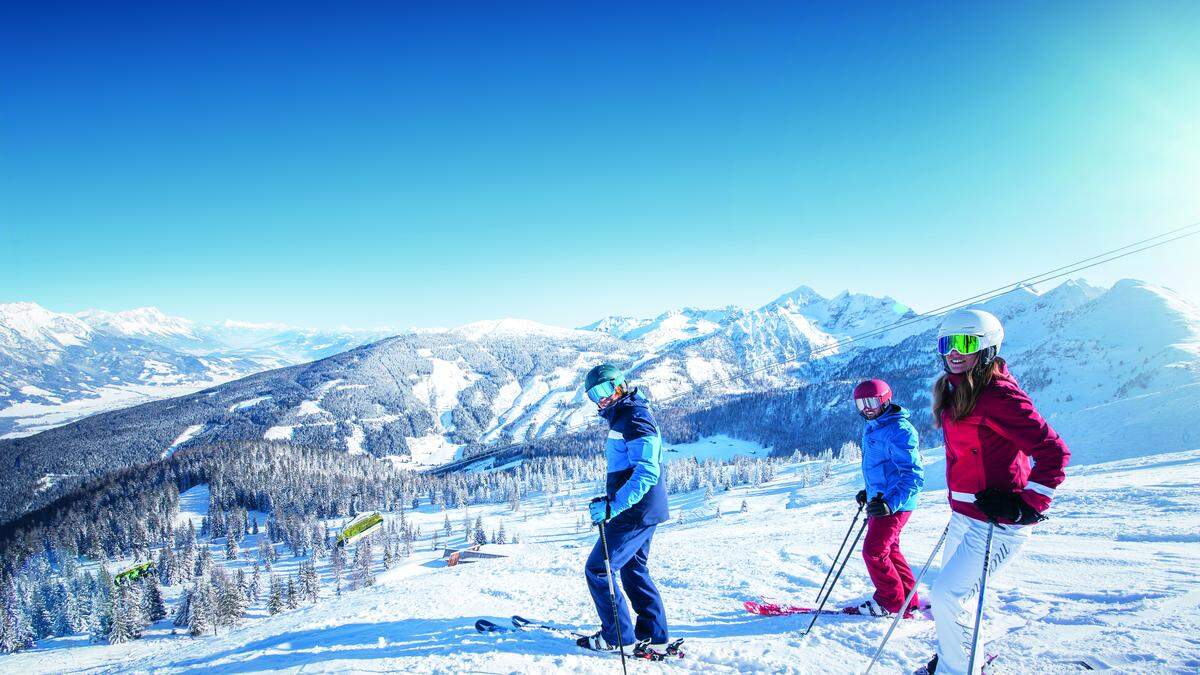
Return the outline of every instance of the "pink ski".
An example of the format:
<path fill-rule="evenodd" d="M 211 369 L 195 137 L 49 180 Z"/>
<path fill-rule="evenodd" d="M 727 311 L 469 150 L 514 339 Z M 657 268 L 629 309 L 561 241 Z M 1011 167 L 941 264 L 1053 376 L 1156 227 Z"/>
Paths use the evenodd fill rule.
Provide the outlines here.
<path fill-rule="evenodd" d="M 786 616 L 806 614 L 811 614 L 817 611 L 814 607 L 784 605 L 768 602 L 764 598 L 763 602 L 748 601 L 744 602 L 745 609 L 750 613 L 762 616 Z M 863 615 L 859 608 L 851 606 L 835 609 L 822 609 L 820 614 L 837 615 Z M 905 619 L 923 619 L 922 615 L 910 612 L 905 615 Z M 919 609 L 925 610 L 929 608 L 925 606 Z"/>

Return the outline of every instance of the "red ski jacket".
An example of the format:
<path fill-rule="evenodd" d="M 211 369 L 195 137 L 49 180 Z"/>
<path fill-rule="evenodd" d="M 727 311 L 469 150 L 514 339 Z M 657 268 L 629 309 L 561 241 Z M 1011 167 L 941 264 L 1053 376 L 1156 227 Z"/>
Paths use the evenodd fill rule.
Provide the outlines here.
<path fill-rule="evenodd" d="M 943 411 L 941 418 L 946 450 L 946 467 L 951 509 L 977 520 L 988 519 L 974 504 L 975 493 L 992 487 L 1019 493 L 1028 505 L 1042 513 L 1049 507 L 1055 490 L 1065 478 L 1065 470 L 1070 454 L 1068 447 L 1037 411 L 1029 397 L 1019 386 L 1002 362 L 992 380 L 983 390 L 972 413 L 956 421 L 951 410 Z M 963 376 L 947 375 L 952 386 L 961 382 Z M 1031 470 L 1030 457 L 1034 463 Z"/>

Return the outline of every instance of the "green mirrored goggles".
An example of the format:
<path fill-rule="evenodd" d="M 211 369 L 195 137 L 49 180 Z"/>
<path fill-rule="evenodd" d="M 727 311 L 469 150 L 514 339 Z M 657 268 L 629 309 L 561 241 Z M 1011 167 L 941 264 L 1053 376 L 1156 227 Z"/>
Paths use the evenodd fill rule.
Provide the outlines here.
<path fill-rule="evenodd" d="M 938 341 L 938 350 L 941 355 L 945 356 L 955 351 L 962 355 L 968 355 L 979 351 L 982 349 L 980 337 L 975 335 L 959 334 L 943 336 Z"/>

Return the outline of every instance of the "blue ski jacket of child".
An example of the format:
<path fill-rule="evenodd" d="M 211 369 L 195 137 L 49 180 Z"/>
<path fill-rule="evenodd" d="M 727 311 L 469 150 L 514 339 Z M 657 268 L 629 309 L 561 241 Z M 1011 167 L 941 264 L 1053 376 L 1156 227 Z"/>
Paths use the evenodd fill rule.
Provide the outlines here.
<path fill-rule="evenodd" d="M 893 404 L 877 418 L 867 421 L 862 435 L 862 471 L 868 499 L 874 498 L 876 494 L 882 493 L 892 512 L 911 511 L 916 508 L 918 496 L 923 486 L 924 474 L 920 455 L 918 434 L 908 419 L 910 414 L 899 405 Z"/>

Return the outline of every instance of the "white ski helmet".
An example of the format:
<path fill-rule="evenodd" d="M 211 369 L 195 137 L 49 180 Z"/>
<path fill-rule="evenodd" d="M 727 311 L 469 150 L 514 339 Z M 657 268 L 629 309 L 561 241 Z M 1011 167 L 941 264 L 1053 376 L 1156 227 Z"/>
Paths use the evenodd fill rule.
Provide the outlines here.
<path fill-rule="evenodd" d="M 939 327 L 938 334 L 939 343 L 945 337 L 956 335 L 970 335 L 978 338 L 978 352 L 982 353 L 978 366 L 983 367 L 990 365 L 1000 350 L 1004 336 L 1003 326 L 997 317 L 983 310 L 962 308 L 951 312 L 944 317 Z M 939 352 L 943 351 L 939 344 Z"/>

